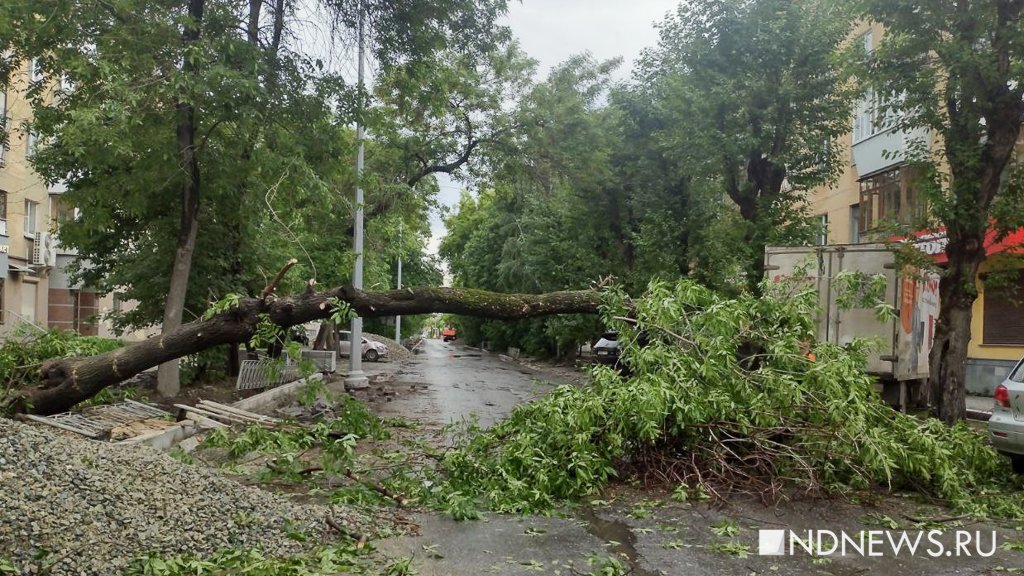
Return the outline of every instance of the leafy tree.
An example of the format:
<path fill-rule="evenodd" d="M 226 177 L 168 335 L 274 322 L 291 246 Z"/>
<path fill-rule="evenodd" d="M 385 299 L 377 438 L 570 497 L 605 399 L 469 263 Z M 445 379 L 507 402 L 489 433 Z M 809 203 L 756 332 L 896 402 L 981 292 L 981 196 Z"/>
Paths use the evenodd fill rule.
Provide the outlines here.
<path fill-rule="evenodd" d="M 986 259 L 984 240 L 990 225 L 1001 236 L 1024 225 L 1023 181 L 1014 158 L 1024 112 L 1024 3 L 1014 0 L 982 0 L 952 3 L 878 0 L 861 0 L 858 4 L 864 18 L 882 23 L 886 33 L 880 47 L 870 55 L 859 75 L 864 85 L 872 88 L 879 97 L 881 112 L 893 116 L 897 129 L 925 128 L 935 136 L 931 144 L 918 142 L 916 162 L 926 168 L 924 192 L 934 219 L 945 228 L 948 241 L 945 250 L 948 260 L 940 286 L 940 312 L 930 356 L 929 387 L 934 412 L 948 424 L 965 417 L 965 376 L 972 310 L 977 295 L 975 284 L 979 268 Z"/>
<path fill-rule="evenodd" d="M 515 146 L 490 157 L 494 187 L 480 193 L 478 200 L 464 194 L 457 213 L 447 220 L 449 234 L 441 245 L 441 255 L 449 261 L 457 285 L 506 291 L 532 293 L 585 287 L 603 275 L 624 273 L 631 256 L 629 208 L 610 161 L 616 142 L 609 111 L 602 105 L 616 61 L 599 63 L 584 55 L 571 59 L 554 70 L 546 81 L 534 86 L 522 99 L 514 115 Z M 530 353 L 557 354 L 573 350 L 578 342 L 588 340 L 601 330 L 594 318 L 529 320 L 510 324 L 461 318 L 462 335 L 471 341 L 487 340 L 497 347 L 517 346 Z"/>
<path fill-rule="evenodd" d="M 50 180 L 66 180 L 69 202 L 81 208 L 83 220 L 67 226 L 61 241 L 77 249 L 92 268 L 82 274 L 138 297 L 145 303 L 137 318 L 149 317 L 160 305 L 164 330 L 180 325 L 187 303 L 203 302 L 224 287 L 255 284 L 260 265 L 277 266 L 246 257 L 273 254 L 273 240 L 296 241 L 285 223 L 295 215 L 276 212 L 269 198 L 290 198 L 289 212 L 306 212 L 304 218 L 343 213 L 344 199 L 335 192 L 348 162 L 342 125 L 352 120 L 365 98 L 301 47 L 303 21 L 291 1 L 165 0 L 130 0 L 113 4 L 68 0 L 16 1 L 0 6 L 0 48 L 10 55 L 0 73 L 6 79 L 16 62 L 36 57 L 50 80 L 66 77 L 73 89 L 52 93 L 53 81 L 37 82 L 30 92 L 36 112 L 34 127 L 50 144 L 35 160 L 35 168 Z M 383 69 L 427 64 L 457 37 L 463 51 L 488 50 L 508 36 L 493 21 L 505 9 L 505 0 L 422 0 L 411 3 L 322 1 L 334 37 L 351 40 L 358 17 L 357 5 L 367 19 L 372 54 Z M 161 370 L 161 389 L 172 394 L 178 384 L 174 369 Z M 199 287 L 191 281 L 195 275 L 225 279 Z M 152 289 L 162 278 L 165 288 Z M 206 224 L 200 234 L 200 213 Z"/>
<path fill-rule="evenodd" d="M 745 223 L 746 273 L 748 286 L 754 290 L 763 274 L 763 251 L 765 244 L 809 241 L 815 231 L 803 214 L 803 192 L 810 187 L 827 181 L 838 173 L 838 154 L 828 143 L 848 131 L 849 98 L 832 57 L 850 27 L 850 19 L 842 4 L 821 0 L 744 0 L 739 2 L 687 0 L 661 24 L 660 45 L 645 54 L 636 73 L 637 90 L 657 106 L 665 122 L 654 134 L 663 146 L 687 162 L 692 185 L 710 177 L 731 200 Z"/>

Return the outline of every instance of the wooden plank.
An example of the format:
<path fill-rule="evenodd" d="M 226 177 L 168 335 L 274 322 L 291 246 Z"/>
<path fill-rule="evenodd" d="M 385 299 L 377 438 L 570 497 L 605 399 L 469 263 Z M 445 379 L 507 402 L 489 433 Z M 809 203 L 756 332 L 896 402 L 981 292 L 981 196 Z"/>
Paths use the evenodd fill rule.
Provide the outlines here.
<path fill-rule="evenodd" d="M 257 424 L 271 425 L 270 423 L 260 422 L 245 419 L 235 416 L 227 414 L 223 414 L 206 410 L 193 406 L 179 404 L 175 404 L 174 406 L 187 412 L 190 411 L 194 413 L 218 420 L 223 420 L 238 424 L 250 425 Z"/>
<path fill-rule="evenodd" d="M 275 424 L 274 422 L 242 414 L 236 414 L 205 405 L 197 404 L 197 407 L 215 414 L 221 414 L 225 416 L 237 418 L 256 424 L 265 424 L 271 426 Z"/>
<path fill-rule="evenodd" d="M 193 421 L 199 426 L 205 428 L 228 428 L 229 425 L 197 413 L 191 410 L 186 410 L 185 412 L 187 417 Z"/>
<path fill-rule="evenodd" d="M 280 423 L 279 419 L 264 415 L 251 412 L 234 407 L 221 404 L 212 401 L 200 400 L 197 406 L 206 407 L 228 413 L 265 421 L 272 423 Z"/>

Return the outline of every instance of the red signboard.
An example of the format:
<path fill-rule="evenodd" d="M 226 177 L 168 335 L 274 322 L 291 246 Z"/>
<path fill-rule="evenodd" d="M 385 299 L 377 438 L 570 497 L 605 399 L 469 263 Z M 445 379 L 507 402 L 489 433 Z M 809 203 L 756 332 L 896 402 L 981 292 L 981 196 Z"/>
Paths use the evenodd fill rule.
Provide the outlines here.
<path fill-rule="evenodd" d="M 919 250 L 931 256 L 937 264 L 946 264 L 948 259 L 945 252 L 945 248 L 948 241 L 944 227 L 933 231 L 924 231 L 916 233 L 908 238 L 894 238 L 895 241 L 912 241 Z M 1004 252 L 1008 252 L 1016 254 L 1024 253 L 1024 228 L 1018 229 L 999 240 L 997 230 L 990 228 L 985 235 L 984 245 L 987 256 Z"/>

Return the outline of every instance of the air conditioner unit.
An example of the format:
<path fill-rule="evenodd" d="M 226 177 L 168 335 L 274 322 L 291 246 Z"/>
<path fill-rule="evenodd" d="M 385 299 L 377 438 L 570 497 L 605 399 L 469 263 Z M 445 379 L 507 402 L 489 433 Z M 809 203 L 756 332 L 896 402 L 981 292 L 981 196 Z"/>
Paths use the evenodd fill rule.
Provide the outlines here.
<path fill-rule="evenodd" d="M 52 267 L 55 263 L 56 257 L 56 247 L 55 240 L 51 234 L 44 232 L 36 232 L 34 236 L 34 241 L 32 257 L 32 264 L 36 266 Z"/>
<path fill-rule="evenodd" d="M 43 260 L 45 252 L 43 242 L 43 238 L 46 234 L 42 232 L 36 232 L 34 235 L 34 239 L 31 264 L 39 266 L 44 264 Z"/>

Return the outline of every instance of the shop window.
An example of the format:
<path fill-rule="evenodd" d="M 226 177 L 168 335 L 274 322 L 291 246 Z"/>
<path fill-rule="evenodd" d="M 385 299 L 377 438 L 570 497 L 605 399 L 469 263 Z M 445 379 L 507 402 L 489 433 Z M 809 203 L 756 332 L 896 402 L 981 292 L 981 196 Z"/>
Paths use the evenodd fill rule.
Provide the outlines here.
<path fill-rule="evenodd" d="M 1020 346 L 1024 345 L 1024 274 L 1020 274 L 1016 281 L 1007 286 L 994 287 L 985 289 L 983 306 L 983 343 L 989 345 L 1007 345 Z"/>

